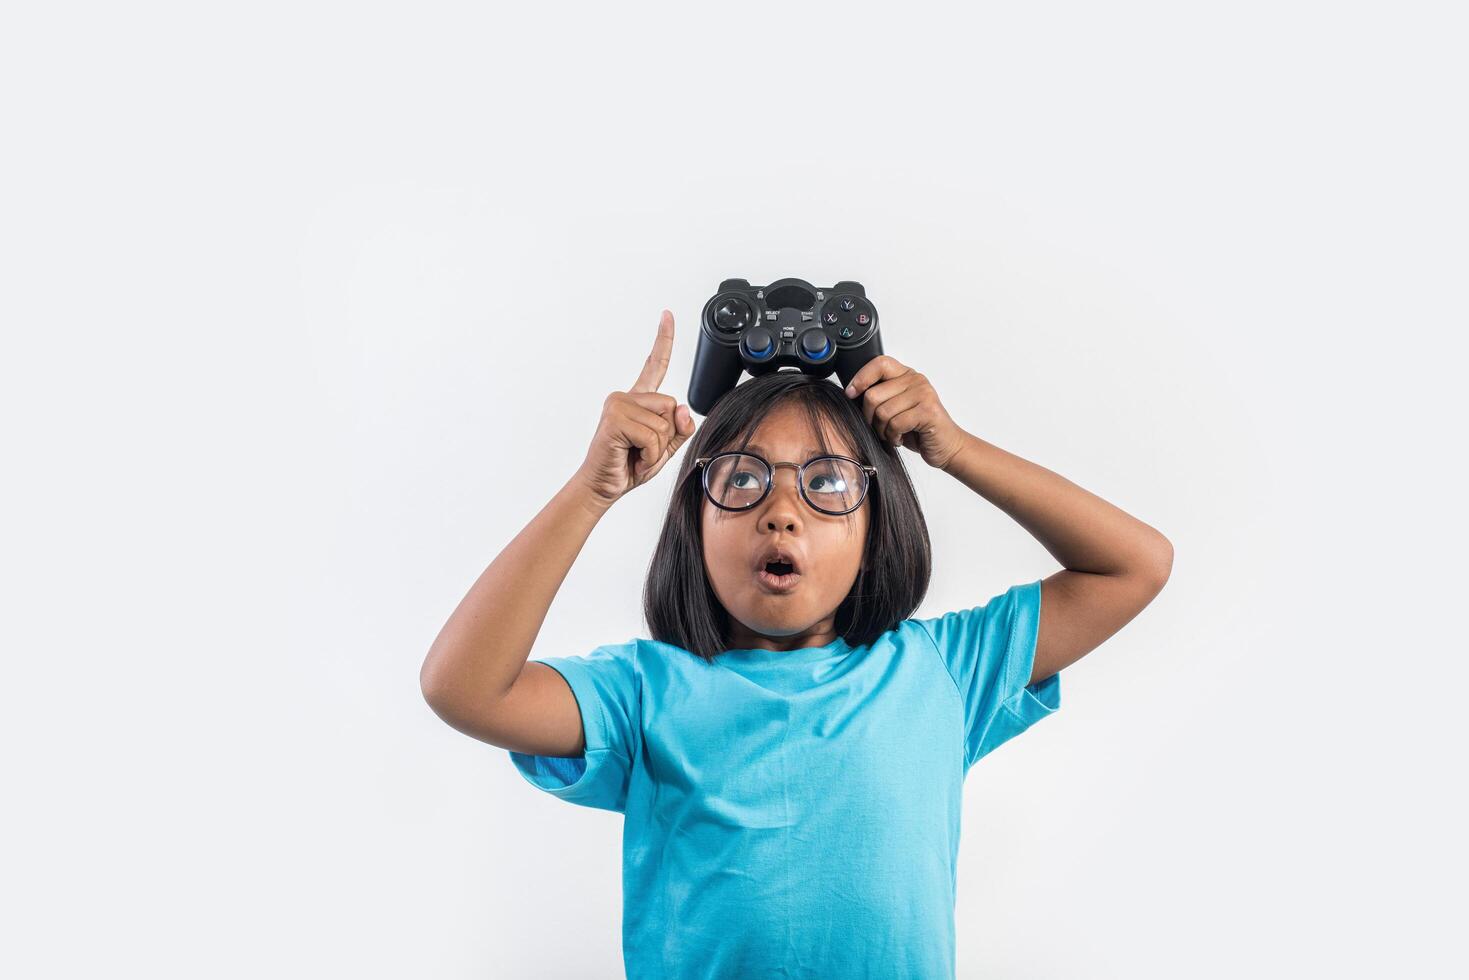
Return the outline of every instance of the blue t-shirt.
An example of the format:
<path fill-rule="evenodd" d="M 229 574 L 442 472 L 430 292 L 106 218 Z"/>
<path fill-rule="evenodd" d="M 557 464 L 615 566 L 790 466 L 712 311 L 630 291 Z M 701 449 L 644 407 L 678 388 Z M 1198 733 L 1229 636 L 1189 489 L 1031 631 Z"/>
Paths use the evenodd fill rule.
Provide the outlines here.
<path fill-rule="evenodd" d="M 623 813 L 623 958 L 629 978 L 951 978 L 955 970 L 955 901 L 962 784 L 971 764 L 1059 707 L 1059 673 L 1029 687 L 1038 628 L 1041 582 L 1012 587 L 984 605 L 924 620 L 906 619 L 868 646 L 852 647 L 843 640 L 795 651 L 729 650 L 708 663 L 680 647 L 643 638 L 599 647 L 586 656 L 542 659 L 563 675 L 579 703 L 586 741 L 585 757 L 565 758 L 509 753 L 516 767 L 530 783 L 569 802 Z"/>

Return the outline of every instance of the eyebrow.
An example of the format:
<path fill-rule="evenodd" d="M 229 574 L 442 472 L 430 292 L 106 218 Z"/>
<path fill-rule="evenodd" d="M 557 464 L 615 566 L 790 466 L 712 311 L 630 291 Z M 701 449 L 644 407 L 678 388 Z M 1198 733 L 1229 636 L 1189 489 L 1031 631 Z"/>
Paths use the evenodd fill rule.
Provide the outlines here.
<path fill-rule="evenodd" d="M 818 455 L 825 455 L 817 449 L 808 447 L 803 451 L 803 455 L 807 458 Z M 749 443 L 745 448 L 754 450 L 763 454 L 768 454 L 767 450 L 762 446 L 754 443 Z"/>

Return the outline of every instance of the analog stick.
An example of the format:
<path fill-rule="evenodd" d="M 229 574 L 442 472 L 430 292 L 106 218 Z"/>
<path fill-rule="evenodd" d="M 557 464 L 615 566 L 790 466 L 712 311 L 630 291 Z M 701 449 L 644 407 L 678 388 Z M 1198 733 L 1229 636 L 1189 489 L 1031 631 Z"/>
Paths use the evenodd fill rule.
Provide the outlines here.
<path fill-rule="evenodd" d="M 774 353 L 775 347 L 774 338 L 768 330 L 762 327 L 758 327 L 745 334 L 745 344 L 751 356 L 757 359 L 763 359 Z"/>
<path fill-rule="evenodd" d="M 814 360 L 820 360 L 827 352 L 830 347 L 830 341 L 826 334 L 821 329 L 812 329 L 805 332 L 801 338 L 801 346 L 804 353 Z"/>
<path fill-rule="evenodd" d="M 715 310 L 714 317 L 715 325 L 721 330 L 732 333 L 739 332 L 751 322 L 752 312 L 748 304 L 736 297 L 731 297 L 722 301 Z"/>

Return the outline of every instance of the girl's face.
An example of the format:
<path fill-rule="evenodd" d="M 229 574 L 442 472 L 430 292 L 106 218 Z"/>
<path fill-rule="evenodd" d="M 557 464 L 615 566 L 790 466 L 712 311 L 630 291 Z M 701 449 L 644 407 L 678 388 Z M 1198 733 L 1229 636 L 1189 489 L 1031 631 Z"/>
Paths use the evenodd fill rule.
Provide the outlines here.
<path fill-rule="evenodd" d="M 716 596 L 731 616 L 731 649 L 764 649 L 780 651 L 823 645 L 837 639 L 834 624 L 836 610 L 849 593 L 863 564 L 871 490 L 856 511 L 838 517 L 817 511 L 801 497 L 794 467 L 773 467 L 771 490 L 757 506 L 744 511 L 725 511 L 704 498 L 701 521 L 706 571 Z M 773 409 L 756 430 L 746 448 L 774 464 L 785 462 L 803 463 L 822 452 L 806 415 L 798 406 L 788 403 Z M 789 590 L 771 586 L 760 577 L 768 554 L 777 547 L 796 565 L 800 576 Z M 860 458 L 844 438 L 827 433 L 829 452 Z"/>

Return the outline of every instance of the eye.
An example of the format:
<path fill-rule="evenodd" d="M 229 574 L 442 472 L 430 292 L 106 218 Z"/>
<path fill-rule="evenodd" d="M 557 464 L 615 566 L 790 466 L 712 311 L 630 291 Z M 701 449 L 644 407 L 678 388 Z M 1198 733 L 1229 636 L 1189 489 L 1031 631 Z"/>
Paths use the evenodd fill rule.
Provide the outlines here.
<path fill-rule="evenodd" d="M 845 482 L 825 474 L 820 474 L 812 477 L 808 482 L 808 490 L 817 493 L 840 493 L 846 490 Z"/>
<path fill-rule="evenodd" d="M 742 470 L 737 472 L 730 477 L 730 485 L 736 489 L 756 489 L 761 486 L 761 482 L 757 476 L 749 471 Z M 742 482 L 742 478 L 748 478 L 748 482 Z"/>

